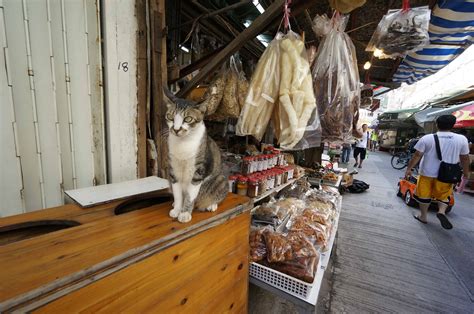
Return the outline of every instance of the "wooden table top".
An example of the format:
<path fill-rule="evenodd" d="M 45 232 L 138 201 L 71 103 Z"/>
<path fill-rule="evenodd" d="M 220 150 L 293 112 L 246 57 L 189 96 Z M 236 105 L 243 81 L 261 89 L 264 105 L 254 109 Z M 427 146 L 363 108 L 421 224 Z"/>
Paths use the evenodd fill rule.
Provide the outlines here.
<path fill-rule="evenodd" d="M 116 266 L 151 251 L 155 252 L 223 222 L 250 209 L 252 204 L 249 198 L 230 193 L 215 213 L 194 211 L 191 223 L 182 224 L 168 217 L 168 213 L 171 208 L 171 202 L 153 206 L 116 216 L 109 213 L 103 218 L 98 217 L 94 220 L 87 222 L 87 218 L 82 220 L 84 224 L 6 245 L 0 247 L 0 310 L 11 307 L 34 297 L 40 293 L 62 288 L 75 282 Z M 64 217 L 72 214 L 92 212 L 106 209 L 111 210 L 122 201 L 86 209 L 73 205 L 67 205 L 48 210 L 48 217 Z M 0 226 L 25 220 L 19 216 L 0 219 Z M 40 211 L 23 215 L 30 219 L 44 219 Z"/>

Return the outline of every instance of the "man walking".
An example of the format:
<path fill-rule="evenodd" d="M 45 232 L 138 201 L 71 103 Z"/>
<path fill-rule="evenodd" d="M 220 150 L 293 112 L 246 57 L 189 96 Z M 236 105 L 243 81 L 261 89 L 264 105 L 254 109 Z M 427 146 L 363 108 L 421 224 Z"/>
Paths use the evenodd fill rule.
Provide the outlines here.
<path fill-rule="evenodd" d="M 356 143 L 354 151 L 354 158 L 356 162 L 355 161 L 354 167 L 362 168 L 362 165 L 363 161 L 366 157 L 366 153 L 369 140 L 369 136 L 368 125 L 363 123 L 362 128 L 362 138 Z"/>
<path fill-rule="evenodd" d="M 418 141 L 414 147 L 416 151 L 409 163 L 404 177 L 409 178 L 412 173 L 412 169 L 421 159 L 420 172 L 414 197 L 418 202 L 421 210 L 421 214 L 413 217 L 423 223 L 427 223 L 427 215 L 429 206 L 432 201 L 438 202 L 438 211 L 437 216 L 443 228 L 448 229 L 453 229 L 452 225 L 445 215 L 449 202 L 449 196 L 452 194 L 453 184 L 442 182 L 437 180 L 441 162 L 438 156 L 436 140 L 435 134 L 429 134 L 424 136 Z M 455 164 L 461 163 L 463 171 L 463 176 L 467 176 L 469 172 L 469 150 L 467 140 L 464 136 L 453 133 L 451 130 L 456 122 L 456 118 L 452 115 L 444 115 L 439 117 L 436 122 L 438 129 L 436 135 L 439 141 L 440 152 L 444 163 Z"/>

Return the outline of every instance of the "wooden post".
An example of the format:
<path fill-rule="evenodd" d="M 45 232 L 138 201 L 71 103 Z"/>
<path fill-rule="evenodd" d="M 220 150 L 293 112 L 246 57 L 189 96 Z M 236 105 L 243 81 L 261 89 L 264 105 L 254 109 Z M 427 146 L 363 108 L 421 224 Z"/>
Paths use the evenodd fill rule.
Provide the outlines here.
<path fill-rule="evenodd" d="M 162 177 L 166 177 L 167 146 L 165 132 L 166 128 L 164 122 L 164 116 L 166 112 L 166 108 L 163 103 L 163 86 L 167 85 L 166 45 L 165 22 L 165 0 L 151 0 L 150 10 L 151 42 L 151 61 L 152 75 L 151 108 L 150 112 L 151 116 L 153 138 L 156 145 L 158 165 L 158 175 Z"/>
<path fill-rule="evenodd" d="M 146 14 L 146 0 L 136 0 L 136 12 L 138 28 L 137 41 L 137 117 L 136 121 L 137 125 L 137 177 L 142 178 L 147 176 L 147 131 L 146 133 L 147 125 L 147 76 L 148 72 L 147 65 L 147 37 Z"/>
<path fill-rule="evenodd" d="M 230 43 L 209 63 L 183 88 L 176 94 L 180 97 L 184 97 L 204 78 L 243 46 L 247 43 L 247 41 L 252 39 L 262 32 L 265 28 L 283 9 L 284 0 L 275 0 L 267 9 L 264 13 L 257 17 L 251 25 L 242 32 L 236 36 L 234 40 Z"/>

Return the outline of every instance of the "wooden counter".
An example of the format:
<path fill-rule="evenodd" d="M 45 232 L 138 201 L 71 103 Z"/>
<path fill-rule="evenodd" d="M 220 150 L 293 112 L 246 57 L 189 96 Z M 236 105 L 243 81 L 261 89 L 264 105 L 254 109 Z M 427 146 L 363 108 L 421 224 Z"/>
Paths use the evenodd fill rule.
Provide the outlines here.
<path fill-rule="evenodd" d="M 0 227 L 32 220 L 70 219 L 83 223 L 77 226 L 0 246 L 0 312 L 15 310 L 39 312 L 117 312 L 122 311 L 171 313 L 176 312 L 247 312 L 248 266 L 248 241 L 251 201 L 245 197 L 230 194 L 215 213 L 195 212 L 191 223 L 183 224 L 168 218 L 171 201 L 120 215 L 114 215 L 114 209 L 121 201 L 86 209 L 71 205 L 0 219 Z"/>

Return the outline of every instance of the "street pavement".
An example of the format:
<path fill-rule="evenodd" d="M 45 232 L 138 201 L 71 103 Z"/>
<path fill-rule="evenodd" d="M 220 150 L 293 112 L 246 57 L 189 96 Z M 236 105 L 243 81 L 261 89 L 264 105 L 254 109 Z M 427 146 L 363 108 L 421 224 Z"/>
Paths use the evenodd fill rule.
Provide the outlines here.
<path fill-rule="evenodd" d="M 356 178 L 370 184 L 370 190 L 361 194 L 345 194 L 338 233 L 329 309 L 332 313 L 349 312 L 399 312 L 410 313 L 417 312 L 474 313 L 474 196 L 455 194 L 456 204 L 449 216 L 454 226 L 453 230 L 444 230 L 435 216 L 435 212 L 430 212 L 427 225 L 421 224 L 412 217 L 418 210 L 406 206 L 401 199 L 396 196 L 397 182 L 405 172 L 391 168 L 389 153 L 371 152 Z M 353 159 L 348 167 L 352 168 Z"/>

